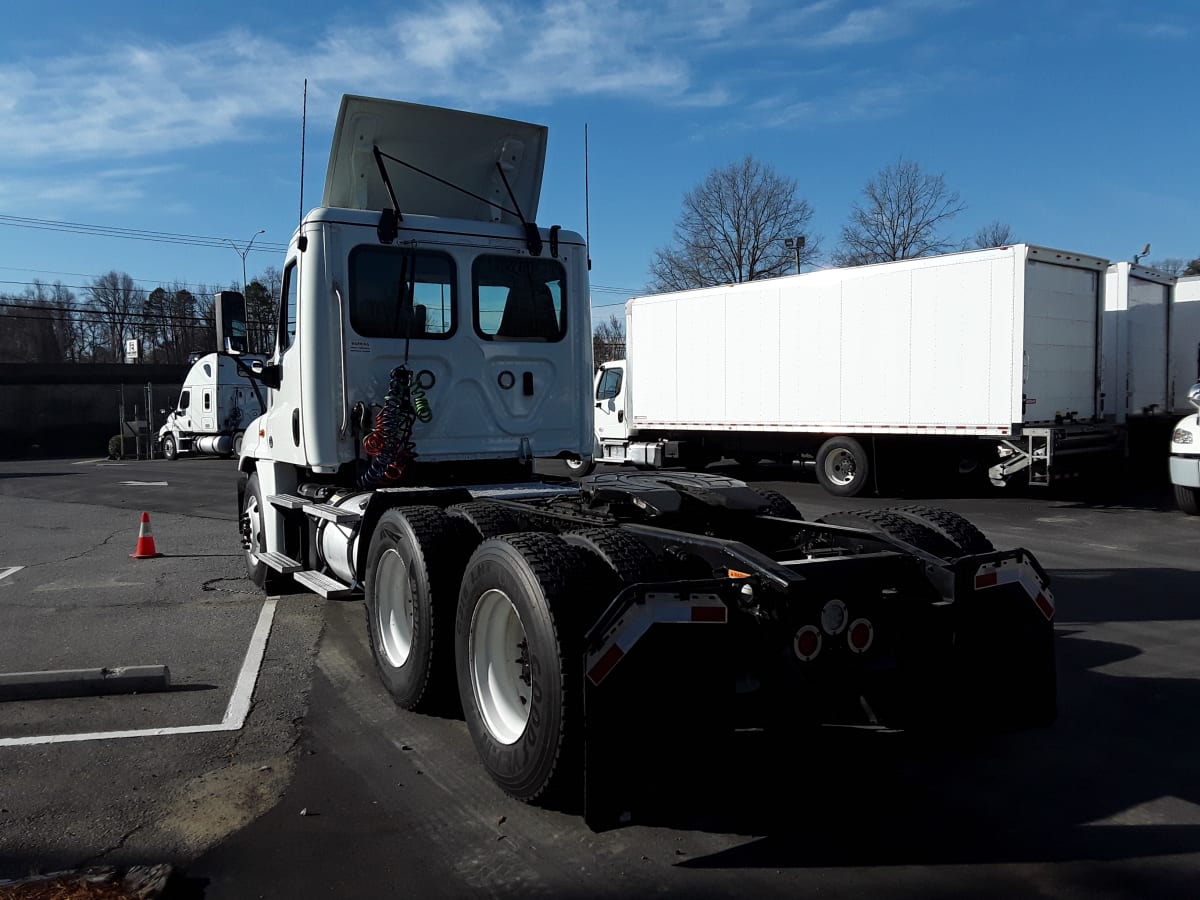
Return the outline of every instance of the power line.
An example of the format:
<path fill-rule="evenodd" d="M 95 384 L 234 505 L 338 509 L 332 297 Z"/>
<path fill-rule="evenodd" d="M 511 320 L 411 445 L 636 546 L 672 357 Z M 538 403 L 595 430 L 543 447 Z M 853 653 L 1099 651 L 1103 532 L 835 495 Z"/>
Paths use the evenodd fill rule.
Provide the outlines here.
<path fill-rule="evenodd" d="M 218 248 L 225 248 L 228 238 L 90 224 L 5 215 L 0 214 L 0 225 L 48 231 L 52 231 L 162 243 L 180 244 Z M 250 251 L 281 253 L 286 251 L 288 245 L 269 242 L 265 242 Z"/>

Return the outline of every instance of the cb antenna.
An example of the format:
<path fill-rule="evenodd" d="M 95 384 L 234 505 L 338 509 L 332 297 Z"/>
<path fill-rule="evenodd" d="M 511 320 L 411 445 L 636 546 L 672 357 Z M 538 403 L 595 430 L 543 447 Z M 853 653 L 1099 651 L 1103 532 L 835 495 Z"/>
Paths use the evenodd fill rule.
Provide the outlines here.
<path fill-rule="evenodd" d="M 588 128 L 588 123 L 585 122 L 584 138 L 585 148 L 585 242 L 587 253 L 587 267 L 590 273 L 592 266 L 592 261 L 590 255 L 590 208 L 589 185 Z"/>
<path fill-rule="evenodd" d="M 299 220 L 302 224 L 304 214 L 303 202 L 304 184 L 305 152 L 306 136 L 306 116 L 307 94 L 307 79 L 305 78 L 303 84 L 302 121 L 301 151 L 300 162 L 300 197 Z"/>

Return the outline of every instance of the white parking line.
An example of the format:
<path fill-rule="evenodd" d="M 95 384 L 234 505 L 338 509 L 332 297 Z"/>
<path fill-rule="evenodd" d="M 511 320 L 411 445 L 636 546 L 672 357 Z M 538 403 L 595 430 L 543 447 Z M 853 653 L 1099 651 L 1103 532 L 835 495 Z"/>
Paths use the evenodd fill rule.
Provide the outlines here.
<path fill-rule="evenodd" d="M 81 460 L 71 463 L 73 465 L 82 465 L 95 463 L 107 461 L 108 457 L 98 458 L 93 459 Z"/>
<path fill-rule="evenodd" d="M 156 481 L 152 482 L 140 481 L 122 481 L 117 483 L 121 485 L 140 486 L 168 486 L 168 481 Z"/>
<path fill-rule="evenodd" d="M 0 569 L 0 581 L 24 568 L 24 566 L 11 566 L 6 568 Z"/>
<path fill-rule="evenodd" d="M 260 614 L 245 657 L 222 721 L 215 724 L 58 735 L 32 736 L 16 738 L 0 738 L 0 746 L 24 746 L 127 738 L 235 731 L 241 729 L 248 714 L 253 692 L 264 655 L 278 599 L 273 597 L 266 600 Z"/>

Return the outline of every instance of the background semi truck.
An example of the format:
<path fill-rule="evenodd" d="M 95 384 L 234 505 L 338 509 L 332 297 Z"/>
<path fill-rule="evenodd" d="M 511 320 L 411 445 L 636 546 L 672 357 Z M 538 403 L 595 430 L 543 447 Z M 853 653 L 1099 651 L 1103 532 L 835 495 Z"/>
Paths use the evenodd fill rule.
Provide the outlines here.
<path fill-rule="evenodd" d="M 805 455 L 814 460 L 817 479 L 831 493 L 851 497 L 875 485 L 879 476 L 921 469 L 986 470 L 995 484 L 1020 476 L 1043 486 L 1086 457 L 1119 450 L 1122 430 L 1106 413 L 1102 393 L 1101 311 L 1106 259 L 1022 244 L 1008 247 L 811 273 L 734 285 L 633 298 L 626 305 L 627 359 L 608 364 L 596 375 L 594 460 L 650 467 L 669 465 L 702 466 L 723 456 L 748 464 L 767 457 L 786 463 Z M 572 466 L 582 473 L 592 465 L 582 458 Z"/>
<path fill-rule="evenodd" d="M 159 448 L 165 459 L 174 460 L 181 454 L 205 454 L 231 456 L 240 454 L 246 425 L 265 411 L 261 390 L 237 366 L 231 357 L 210 353 L 198 358 L 185 377 L 175 409 L 160 411 L 168 417 L 158 433 Z"/>
<path fill-rule="evenodd" d="M 523 801 L 571 803 L 582 792 L 588 821 L 603 824 L 637 772 L 662 773 L 694 760 L 718 773 L 737 725 L 764 728 L 783 739 L 808 723 L 1014 727 L 1047 723 L 1055 717 L 1054 609 L 1045 574 L 1027 550 L 997 551 L 980 531 L 954 513 L 922 507 L 837 514 L 811 523 L 785 498 L 712 473 L 608 474 L 575 481 L 534 479 L 534 457 L 581 457 L 593 446 L 588 250 L 578 233 L 535 224 L 548 133 L 541 125 L 348 95 L 340 106 L 322 206 L 304 216 L 285 257 L 277 345 L 271 360 L 244 366 L 269 392 L 268 408 L 247 430 L 239 467 L 239 524 L 249 577 L 269 592 L 303 586 L 330 598 L 363 598 L 375 669 L 398 705 L 417 711 L 461 710 L 484 767 L 505 791 Z M 244 332 L 244 298 L 217 294 L 218 346 L 235 358 Z"/>

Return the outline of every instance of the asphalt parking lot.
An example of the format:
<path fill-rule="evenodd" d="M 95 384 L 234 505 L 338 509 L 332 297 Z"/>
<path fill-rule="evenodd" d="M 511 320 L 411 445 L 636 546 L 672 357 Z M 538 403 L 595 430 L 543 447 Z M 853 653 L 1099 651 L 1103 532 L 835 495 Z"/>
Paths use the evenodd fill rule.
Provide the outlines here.
<path fill-rule="evenodd" d="M 479 767 L 462 722 L 398 712 L 374 677 L 359 605 L 292 593 L 270 603 L 244 579 L 235 531 L 234 464 L 220 460 L 129 462 L 57 460 L 0 463 L 0 511 L 7 535 L 0 556 L 0 671 L 157 664 L 170 666 L 173 688 L 165 693 L 0 703 L 0 878 L 87 864 L 173 863 L 181 868 L 179 897 L 504 896 L 631 896 L 1134 897 L 1191 896 L 1200 873 L 1200 724 L 1200 520 L 1173 511 L 1166 490 L 1154 484 L 1052 495 L 921 497 L 969 516 L 999 546 L 1025 545 L 1051 572 L 1057 605 L 1060 720 L 1051 729 L 929 747 L 877 735 L 828 734 L 779 759 L 748 743 L 736 757 L 708 760 L 709 778 L 621 828 L 594 834 L 574 815 L 525 807 L 504 797 Z M 789 496 L 810 517 L 841 508 L 894 503 L 893 497 L 838 501 L 791 472 L 764 468 L 737 472 Z M 142 510 L 149 510 L 160 559 L 132 560 Z M 654 750 L 629 735 L 628 765 L 654 759 Z"/>

